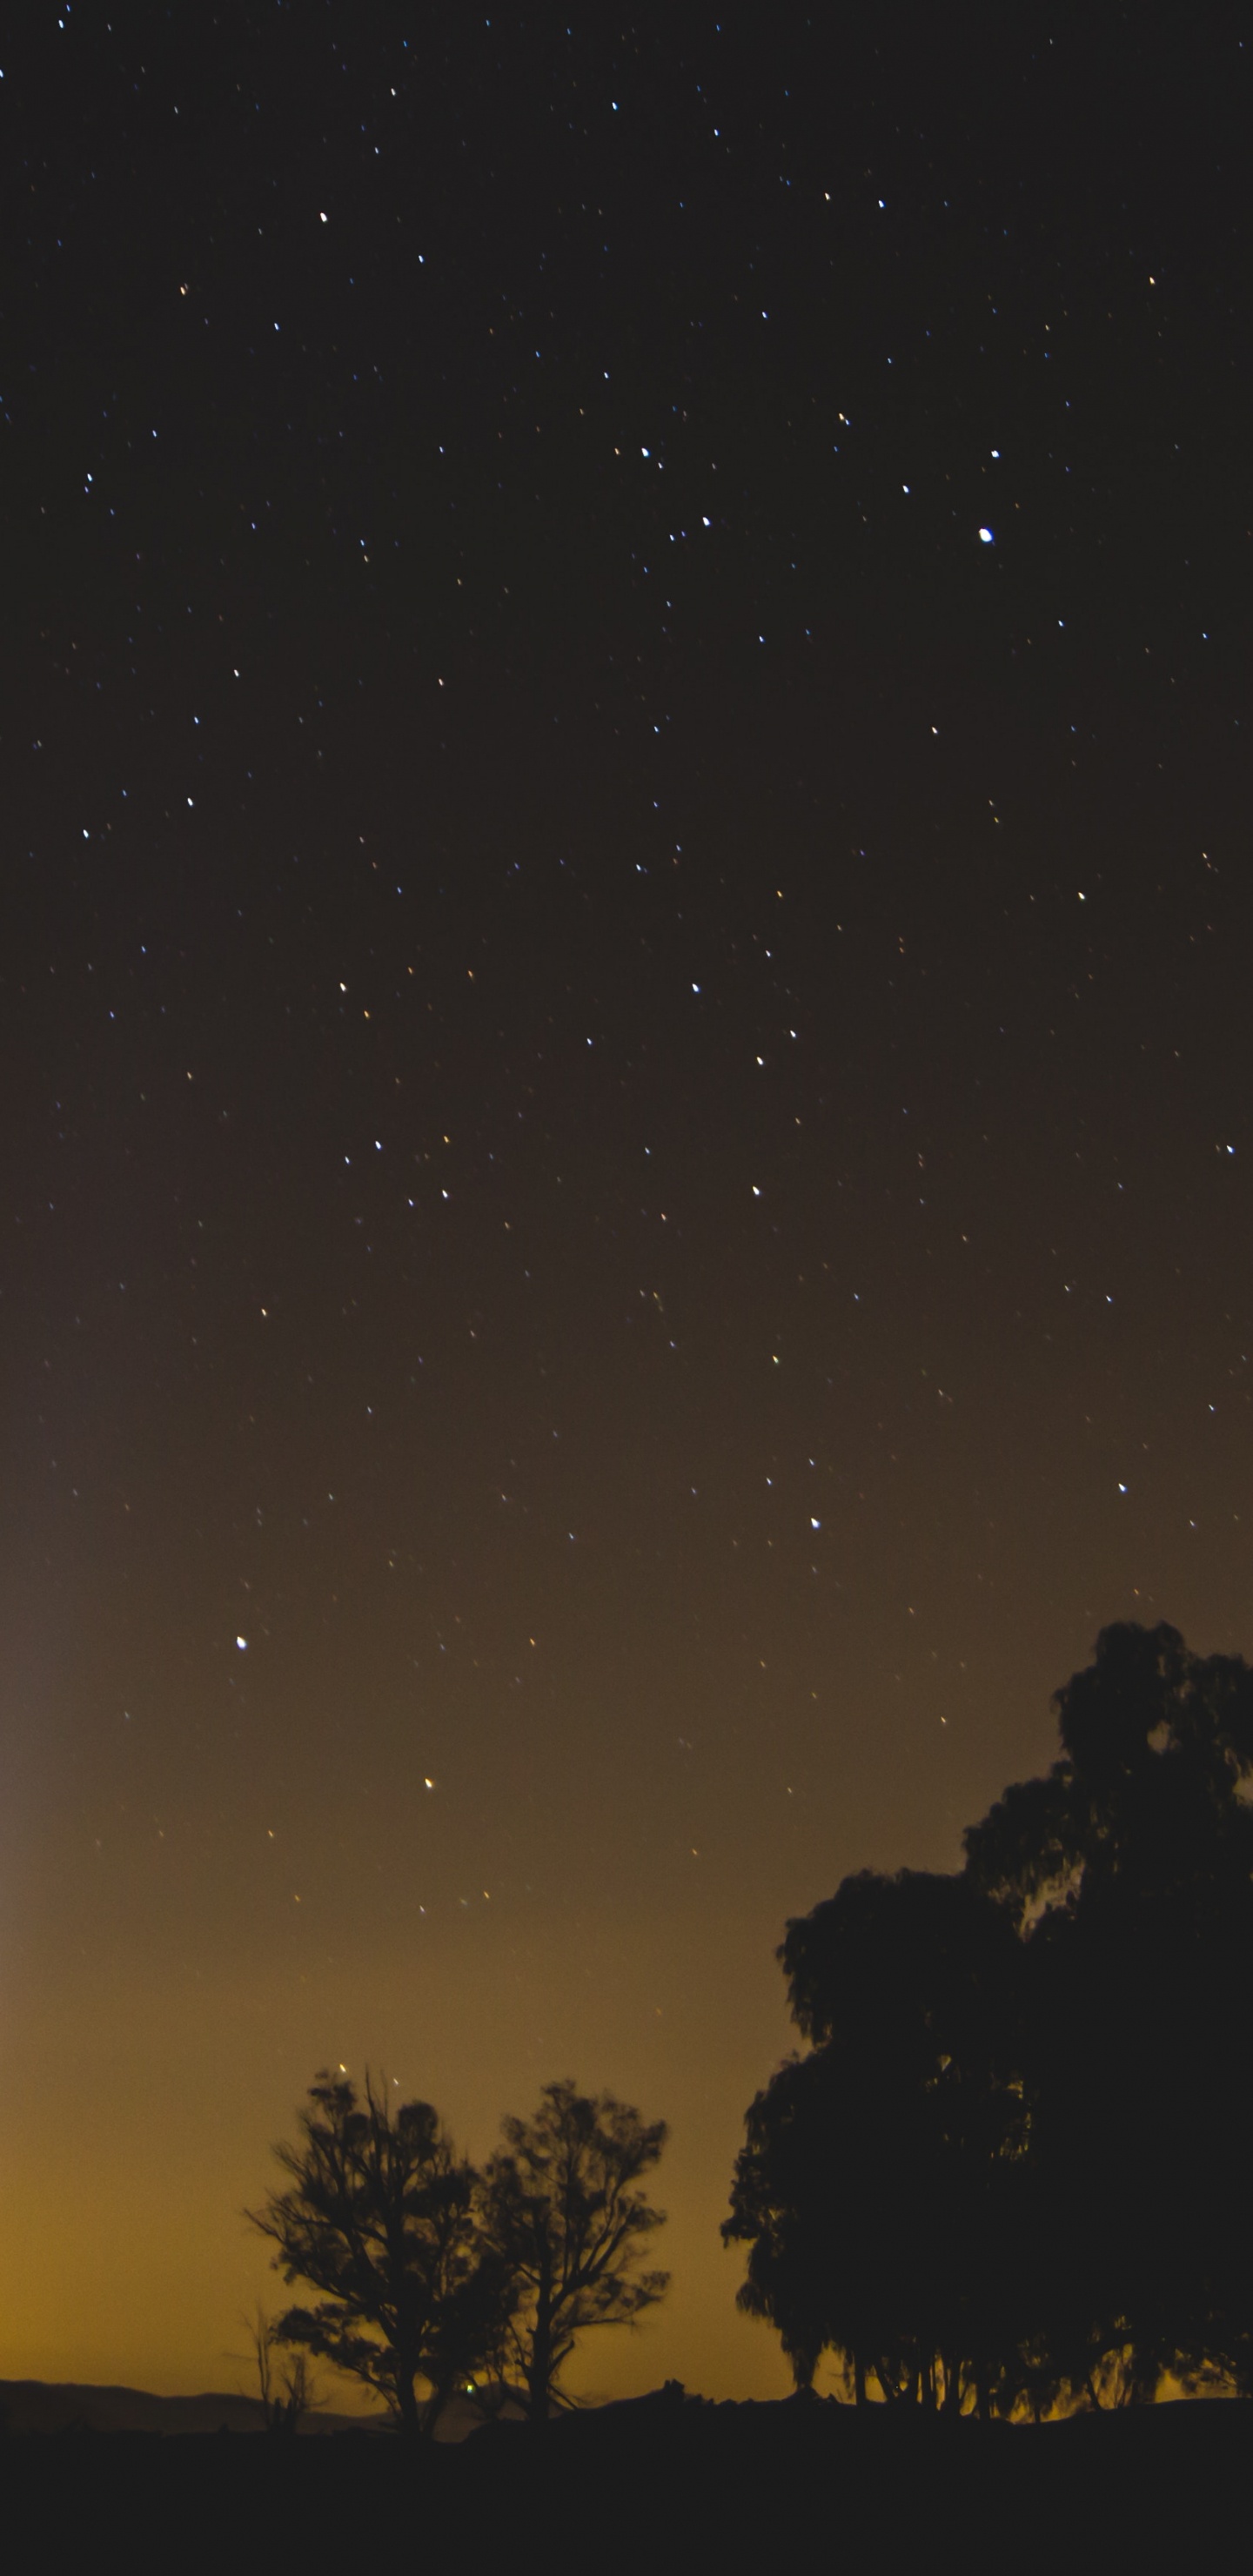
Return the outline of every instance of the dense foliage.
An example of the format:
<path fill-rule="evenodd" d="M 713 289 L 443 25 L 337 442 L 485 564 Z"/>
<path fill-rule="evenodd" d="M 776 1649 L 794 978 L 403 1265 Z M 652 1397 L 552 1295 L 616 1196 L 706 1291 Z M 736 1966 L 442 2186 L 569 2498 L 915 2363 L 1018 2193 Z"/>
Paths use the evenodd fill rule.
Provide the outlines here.
<path fill-rule="evenodd" d="M 1240 1659 L 1193 1657 L 1175 1630 L 1122 1625 L 1101 1633 L 1094 1663 L 1056 1695 L 1062 1752 L 1046 1777 L 1014 1786 L 967 1836 L 961 1875 L 861 1873 L 789 1929 L 780 1953 L 794 2017 L 810 2051 L 787 2062 L 750 2106 L 725 2235 L 749 2245 L 741 2306 L 775 2324 L 802 2384 L 830 2351 L 858 2397 L 872 2380 L 886 2398 L 1004 2411 L 1152 2397 L 1163 2383 L 1253 2385 L 1253 2265 L 1244 2224 L 1253 2093 L 1253 1804 L 1253 1675 Z"/>

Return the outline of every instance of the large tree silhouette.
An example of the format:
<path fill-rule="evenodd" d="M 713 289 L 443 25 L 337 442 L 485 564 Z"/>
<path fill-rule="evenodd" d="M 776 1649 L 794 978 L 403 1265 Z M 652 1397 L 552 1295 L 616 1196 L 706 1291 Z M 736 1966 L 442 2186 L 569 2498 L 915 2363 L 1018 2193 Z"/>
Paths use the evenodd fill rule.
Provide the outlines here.
<path fill-rule="evenodd" d="M 1062 1751 L 1046 1777 L 1013 1786 L 966 1838 L 967 1875 L 1024 1935 L 1032 2076 L 1032 2155 L 1039 2220 L 1038 2329 L 1064 2382 L 1099 2399 L 1151 2396 L 1166 2373 L 1196 2385 L 1217 2374 L 1248 2379 L 1253 2280 L 1243 2224 L 1253 2092 L 1253 2047 L 1247 2003 L 1253 1971 L 1253 1676 L 1240 1658 L 1194 1656 L 1164 1623 L 1151 1631 L 1127 1624 L 1102 1631 L 1093 1663 L 1055 1695 Z"/>
<path fill-rule="evenodd" d="M 1253 1676 L 1239 1658 L 1191 1656 L 1175 1630 L 1124 1625 L 1101 1632 L 1094 1662 L 1056 1694 L 1062 1753 L 1046 1777 L 1014 1786 L 967 1836 L 963 1876 L 856 1877 L 789 1929 L 781 1954 L 795 2018 L 812 2052 L 785 2065 L 750 2107 L 725 2234 L 750 2245 L 741 2304 L 775 2323 L 802 2380 L 828 2348 L 841 2357 L 859 2394 L 872 2377 L 885 2393 L 959 2405 L 969 2385 L 982 2408 L 1152 2397 L 1167 2374 L 1194 2386 L 1219 2377 L 1253 2387 L 1253 2263 L 1244 2222 L 1253 2102 L 1253 2030 L 1247 2005 L 1253 1966 Z"/>
<path fill-rule="evenodd" d="M 776 2323 L 799 2382 L 807 2382 L 824 2348 L 840 2356 L 859 2397 L 872 2373 L 884 2395 L 958 2408 L 968 2387 L 985 2403 L 1003 2350 L 1024 2131 L 1016 1989 L 1020 1953 L 1011 1927 L 960 1878 L 905 1872 L 892 1880 L 867 1872 L 844 1881 L 835 1897 L 789 1925 L 781 1952 L 794 2017 L 814 2053 L 787 2062 L 751 2106 L 724 2236 L 751 2244 L 741 2306 Z"/>
<path fill-rule="evenodd" d="M 537 2111 L 528 2118 L 507 2117 L 502 2124 L 506 2145 L 487 2161 L 481 2207 L 484 2238 L 516 2293 L 505 2321 L 502 2357 L 507 2374 L 522 2385 L 529 2420 L 544 2421 L 554 2402 L 565 2403 L 557 2378 L 579 2335 L 591 2328 L 633 2323 L 668 2288 L 668 2273 L 637 2268 L 644 2249 L 664 2219 L 637 2187 L 656 2165 L 668 2136 L 665 2122 L 645 2123 L 638 2112 L 609 2094 L 585 2096 L 569 2080 L 546 2085 Z"/>
<path fill-rule="evenodd" d="M 249 2218 L 276 2247 L 275 2264 L 289 2283 L 303 2281 L 322 2294 L 314 2307 L 291 2307 L 274 2325 L 275 2338 L 321 2357 L 382 2395 L 406 2433 L 431 2435 L 450 2395 L 496 2352 L 512 2292 L 499 2256 L 482 2243 L 475 2216 L 477 2175 L 456 2153 L 433 2107 L 418 2100 L 392 2107 L 367 2075 L 362 2095 L 351 2081 L 321 2073 L 311 2086 L 296 2145 L 280 2144 L 274 2151 L 289 2182 Z"/>

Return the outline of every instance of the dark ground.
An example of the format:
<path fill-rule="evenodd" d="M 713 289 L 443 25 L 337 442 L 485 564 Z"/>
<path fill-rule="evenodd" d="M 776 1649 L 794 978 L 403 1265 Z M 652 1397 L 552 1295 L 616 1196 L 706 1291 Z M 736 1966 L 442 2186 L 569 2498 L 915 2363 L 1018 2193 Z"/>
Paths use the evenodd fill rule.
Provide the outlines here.
<path fill-rule="evenodd" d="M 560 2422 L 537 2440 L 518 2430 L 483 2431 L 461 2446 L 410 2457 L 397 2442 L 353 2434 L 297 2445 L 241 2436 L 64 2435 L 10 2439 L 3 2450 L 5 2561 L 15 2568 L 223 2569 L 229 2576 L 370 2563 L 466 2571 L 503 2565 L 717 2570 L 911 2566 L 919 2557 L 963 2569 L 1213 2567 L 1247 2559 L 1253 2406 L 1194 2403 L 1033 2428 L 938 2422 L 816 2402 L 734 2406 L 658 2397 Z"/>

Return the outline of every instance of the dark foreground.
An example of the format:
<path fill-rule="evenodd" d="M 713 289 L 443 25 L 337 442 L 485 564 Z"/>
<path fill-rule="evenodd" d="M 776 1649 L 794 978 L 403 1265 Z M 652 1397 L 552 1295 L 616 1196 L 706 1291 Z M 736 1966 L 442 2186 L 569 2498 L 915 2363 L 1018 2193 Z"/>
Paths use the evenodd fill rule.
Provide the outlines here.
<path fill-rule="evenodd" d="M 351 2435 L 287 2444 L 252 2435 L 62 2435 L 13 2438 L 0 2447 L 6 2565 L 26 2569 L 222 2570 L 229 2576 L 369 2564 L 467 2572 L 498 2567 L 688 2569 L 701 2576 L 727 2569 L 901 2569 L 925 2559 L 959 2569 L 1192 2568 L 1245 2561 L 1253 2496 L 1253 2405 L 1195 2403 L 1034 2428 L 988 2427 L 810 2402 L 721 2406 L 665 2395 L 559 2422 L 537 2438 L 517 2429 L 485 2430 L 460 2446 L 412 2456 L 388 2436 Z"/>

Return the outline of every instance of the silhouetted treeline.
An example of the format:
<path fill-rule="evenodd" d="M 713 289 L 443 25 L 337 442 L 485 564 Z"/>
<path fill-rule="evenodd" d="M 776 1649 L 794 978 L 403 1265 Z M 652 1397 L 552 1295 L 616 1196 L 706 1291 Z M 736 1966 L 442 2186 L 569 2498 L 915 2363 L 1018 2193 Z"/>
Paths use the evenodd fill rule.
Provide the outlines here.
<path fill-rule="evenodd" d="M 322 2072 L 311 2086 L 297 2144 L 274 2149 L 287 2182 L 249 2216 L 276 2248 L 275 2265 L 289 2284 L 305 2283 L 318 2294 L 316 2305 L 291 2307 L 274 2322 L 259 2316 L 254 2340 L 267 2423 L 293 2430 L 312 2393 L 306 2376 L 274 2374 L 275 2347 L 325 2360 L 381 2397 L 406 2434 L 431 2437 L 454 2392 L 473 2395 L 485 2415 L 499 2414 L 511 2399 L 536 2423 L 565 2402 L 559 2375 L 580 2334 L 595 2326 L 629 2323 L 665 2294 L 668 2274 L 638 2269 L 641 2252 L 663 2220 L 638 2187 L 660 2158 L 668 2131 L 610 2095 L 585 2096 L 568 2080 L 547 2085 L 532 2116 L 503 2120 L 503 2144 L 479 2171 L 459 2155 L 434 2107 L 420 2100 L 390 2105 L 383 2085 Z"/>
<path fill-rule="evenodd" d="M 1100 1634 L 1094 1662 L 1056 1694 L 1062 1752 L 1048 1775 L 1012 1787 L 965 1839 L 961 1874 L 862 1872 L 789 1928 L 780 1952 L 794 2018 L 810 2050 L 787 2061 L 750 2106 L 724 2234 L 750 2247 L 740 2305 L 777 2327 L 800 2386 L 831 2353 L 853 2396 L 999 2414 L 1153 2398 L 1165 2381 L 1253 2390 L 1253 2266 L 1246 2217 L 1253 2106 L 1253 1676 L 1241 1658 L 1196 1658 L 1173 1629 L 1120 1625 Z"/>

